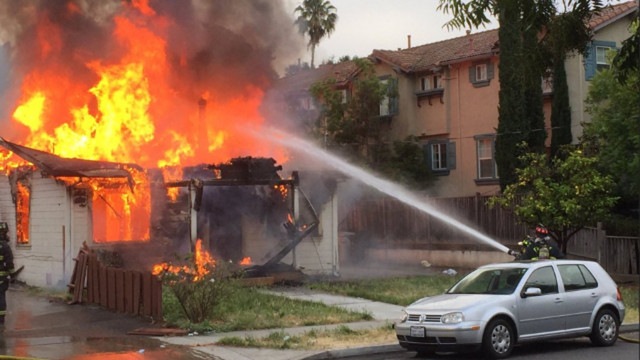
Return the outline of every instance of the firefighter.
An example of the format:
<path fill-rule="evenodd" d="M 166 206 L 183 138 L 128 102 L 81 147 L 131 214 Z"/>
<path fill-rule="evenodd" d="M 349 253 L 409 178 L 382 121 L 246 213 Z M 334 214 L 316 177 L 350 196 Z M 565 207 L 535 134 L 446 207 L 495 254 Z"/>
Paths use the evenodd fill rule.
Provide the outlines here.
<path fill-rule="evenodd" d="M 13 254 L 9 244 L 8 227 L 6 222 L 0 222 L 0 330 L 4 329 L 4 323 L 6 312 L 6 291 L 8 290 L 10 277 L 14 274 Z"/>
<path fill-rule="evenodd" d="M 556 244 L 554 243 L 549 235 L 548 229 L 543 224 L 538 224 L 535 229 L 536 233 L 536 237 L 534 238 L 529 236 L 519 243 L 522 247 L 520 259 L 525 260 L 559 259 L 564 257 L 564 255 Z"/>

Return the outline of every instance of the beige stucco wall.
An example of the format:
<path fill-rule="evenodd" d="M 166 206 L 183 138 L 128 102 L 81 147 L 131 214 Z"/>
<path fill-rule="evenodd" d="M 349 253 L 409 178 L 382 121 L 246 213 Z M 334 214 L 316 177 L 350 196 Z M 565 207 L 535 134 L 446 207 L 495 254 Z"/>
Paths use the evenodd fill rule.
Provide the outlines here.
<path fill-rule="evenodd" d="M 566 68 L 571 110 L 573 143 L 577 143 L 582 134 L 582 122 L 588 122 L 592 119 L 589 114 L 585 112 L 586 108 L 584 102 L 588 94 L 588 89 L 591 81 L 585 81 L 585 69 L 583 56 L 579 55 L 574 55 L 567 58 L 565 65 Z M 631 35 L 629 28 L 632 19 L 632 15 L 610 24 L 597 31 L 593 37 L 594 40 L 607 41 L 615 41 L 618 48 L 621 47 L 622 42 Z"/>

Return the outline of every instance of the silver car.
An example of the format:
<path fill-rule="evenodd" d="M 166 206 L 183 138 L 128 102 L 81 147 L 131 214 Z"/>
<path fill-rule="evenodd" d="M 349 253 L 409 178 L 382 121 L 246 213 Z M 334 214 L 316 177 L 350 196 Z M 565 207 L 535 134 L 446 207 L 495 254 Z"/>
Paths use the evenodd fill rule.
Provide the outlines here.
<path fill-rule="evenodd" d="M 600 346 L 610 346 L 616 342 L 620 323 L 624 320 L 625 310 L 620 291 L 615 283 L 602 267 L 595 262 L 571 260 L 544 260 L 494 264 L 483 266 L 465 276 L 444 294 L 418 300 L 405 309 L 402 320 L 394 325 L 399 343 L 404 348 L 426 354 L 438 351 L 476 351 L 482 349 L 490 358 L 504 358 L 509 356 L 516 344 L 534 341 L 570 337 L 589 336 L 593 344 Z"/>

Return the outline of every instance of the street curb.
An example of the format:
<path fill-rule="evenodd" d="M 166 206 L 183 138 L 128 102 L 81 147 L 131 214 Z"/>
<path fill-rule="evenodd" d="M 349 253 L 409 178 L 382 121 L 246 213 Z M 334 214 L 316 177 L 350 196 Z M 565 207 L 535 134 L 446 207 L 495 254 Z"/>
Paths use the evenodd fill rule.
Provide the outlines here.
<path fill-rule="evenodd" d="M 636 332 L 640 331 L 640 323 L 626 323 L 628 324 L 624 324 L 620 325 L 619 329 L 619 333 L 623 333 Z"/>
<path fill-rule="evenodd" d="M 381 345 L 365 347 L 329 350 L 306 357 L 300 360 L 320 360 L 340 358 L 352 356 L 370 355 L 386 353 L 402 352 L 407 351 L 398 344 L 388 344 L 386 345 Z M 629 323 L 620 325 L 619 329 L 619 333 L 627 333 L 640 331 L 640 323 Z"/>
<path fill-rule="evenodd" d="M 341 349 L 337 349 L 329 350 L 306 357 L 300 360 L 319 360 L 340 358 L 352 356 L 371 355 L 385 353 L 402 352 L 407 351 L 398 344 L 389 344 L 385 345 L 380 345 L 365 347 Z"/>

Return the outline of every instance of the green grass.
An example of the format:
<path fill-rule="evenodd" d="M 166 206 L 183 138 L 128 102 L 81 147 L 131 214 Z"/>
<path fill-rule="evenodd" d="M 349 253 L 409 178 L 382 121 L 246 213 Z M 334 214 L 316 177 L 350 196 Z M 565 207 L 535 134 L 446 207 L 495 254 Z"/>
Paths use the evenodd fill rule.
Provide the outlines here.
<path fill-rule="evenodd" d="M 620 289 L 622 296 L 623 301 L 625 305 L 626 309 L 625 319 L 624 322 L 639 322 L 639 293 L 638 285 L 620 285 Z"/>
<path fill-rule="evenodd" d="M 322 331 L 314 330 L 307 331 L 300 335 L 291 335 L 281 330 L 273 332 L 267 336 L 260 338 L 248 336 L 244 338 L 236 337 L 226 337 L 219 340 L 216 345 L 243 347 L 267 348 L 280 349 L 296 349 L 301 350 L 339 348 L 343 348 L 359 346 L 376 343 L 376 344 L 396 342 L 395 332 L 389 323 L 381 328 L 357 330 L 344 325 L 341 325 L 334 329 Z"/>
<path fill-rule="evenodd" d="M 205 322 L 198 324 L 189 323 L 184 314 L 174 295 L 165 288 L 163 295 L 164 319 L 170 325 L 201 332 L 210 331 L 224 332 L 240 330 L 249 330 L 330 324 L 368 320 L 372 319 L 370 314 L 346 310 L 341 308 L 331 307 L 321 303 L 291 299 L 285 297 L 262 293 L 255 288 L 236 287 L 232 289 L 227 297 L 216 306 L 212 314 Z"/>
<path fill-rule="evenodd" d="M 460 277 L 437 274 L 432 275 L 396 278 L 358 280 L 354 281 L 336 281 L 312 283 L 307 285 L 310 289 L 348 296 L 358 297 L 397 305 L 406 306 L 423 297 L 441 294 L 453 285 Z"/>

